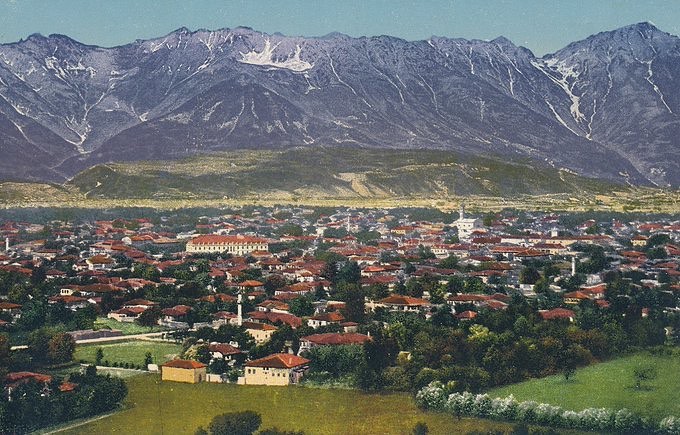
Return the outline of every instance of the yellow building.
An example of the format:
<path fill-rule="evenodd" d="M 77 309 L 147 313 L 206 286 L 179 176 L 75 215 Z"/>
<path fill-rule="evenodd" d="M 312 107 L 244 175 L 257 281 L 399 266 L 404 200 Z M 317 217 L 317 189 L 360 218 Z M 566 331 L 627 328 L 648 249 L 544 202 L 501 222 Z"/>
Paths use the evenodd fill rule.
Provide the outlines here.
<path fill-rule="evenodd" d="M 268 251 L 268 241 L 262 238 L 239 235 L 230 236 L 216 235 L 203 235 L 194 238 L 187 243 L 186 248 L 186 252 L 191 253 L 219 253 L 224 252 L 241 256 L 250 254 L 255 251 Z"/>
<path fill-rule="evenodd" d="M 285 386 L 292 384 L 296 384 L 300 381 L 308 367 L 310 360 L 291 354 L 286 354 L 280 353 L 270 355 L 266 357 L 246 363 L 245 368 L 245 375 L 244 384 L 251 385 Z"/>
<path fill-rule="evenodd" d="M 261 344 L 266 342 L 270 340 L 272 335 L 277 329 L 276 327 L 268 324 L 252 322 L 243 322 L 242 325 L 246 330 L 247 333 L 252 336 L 257 344 Z"/>
<path fill-rule="evenodd" d="M 206 365 L 197 361 L 189 360 L 182 360 L 178 359 L 167 362 L 161 366 L 161 374 L 162 380 L 167 381 L 190 383 L 198 383 L 206 380 Z"/>

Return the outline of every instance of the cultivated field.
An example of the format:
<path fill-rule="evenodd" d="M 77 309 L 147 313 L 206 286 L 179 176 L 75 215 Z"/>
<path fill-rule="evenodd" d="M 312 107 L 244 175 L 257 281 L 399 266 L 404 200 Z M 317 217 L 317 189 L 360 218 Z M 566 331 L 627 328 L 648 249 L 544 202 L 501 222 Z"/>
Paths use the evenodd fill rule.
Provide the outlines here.
<path fill-rule="evenodd" d="M 160 382 L 158 375 L 142 375 L 128 379 L 129 392 L 126 409 L 112 416 L 62 432 L 68 434 L 107 434 L 111 433 L 132 434 L 193 434 L 198 426 L 206 427 L 214 415 L 226 412 L 245 410 L 254 410 L 262 415 L 263 423 L 261 428 L 276 427 L 283 430 L 302 430 L 307 434 L 408 434 L 418 421 L 427 422 L 431 434 L 445 434 L 466 433 L 472 431 L 510 431 L 511 425 L 472 419 L 457 421 L 455 417 L 444 414 L 426 413 L 418 409 L 408 394 L 366 394 L 352 390 L 337 390 L 296 387 L 266 387 L 217 384 L 187 384 Z"/>
<path fill-rule="evenodd" d="M 616 409 L 626 408 L 639 414 L 658 420 L 670 415 L 680 416 L 680 358 L 676 356 L 653 356 L 646 353 L 640 353 L 591 366 L 578 370 L 572 380 L 565 381 L 563 376 L 555 376 L 532 380 L 492 390 L 488 393 L 493 397 L 505 397 L 511 394 L 520 401 L 529 400 L 557 405 L 566 409 L 578 411 L 590 407 L 604 407 Z M 648 388 L 637 391 L 634 387 L 633 371 L 636 367 L 651 366 L 655 368 L 658 374 L 656 379 L 647 383 Z"/>

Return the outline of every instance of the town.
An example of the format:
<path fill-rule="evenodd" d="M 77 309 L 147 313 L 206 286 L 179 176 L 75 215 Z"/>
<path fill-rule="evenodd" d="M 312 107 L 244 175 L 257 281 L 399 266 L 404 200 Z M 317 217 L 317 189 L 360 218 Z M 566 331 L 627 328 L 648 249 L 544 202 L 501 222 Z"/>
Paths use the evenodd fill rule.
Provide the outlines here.
<path fill-rule="evenodd" d="M 117 409 L 139 373 L 156 373 L 163 382 L 280 386 L 328 387 L 417 393 L 430 385 L 447 385 L 448 391 L 478 393 L 548 375 L 574 376 L 576 370 L 642 349 L 673 349 L 680 339 L 680 222 L 677 216 L 588 213 L 503 211 L 481 214 L 459 203 L 452 212 L 421 208 L 381 209 L 246 206 L 241 209 L 176 211 L 121 209 L 78 218 L 47 212 L 2 215 L 0 234 L 5 245 L 0 256 L 0 368 L 4 381 L 0 433 L 24 432 Z M 77 394 L 92 394 L 109 399 L 75 411 L 62 403 L 59 412 L 34 411 L 59 397 L 71 404 Z"/>

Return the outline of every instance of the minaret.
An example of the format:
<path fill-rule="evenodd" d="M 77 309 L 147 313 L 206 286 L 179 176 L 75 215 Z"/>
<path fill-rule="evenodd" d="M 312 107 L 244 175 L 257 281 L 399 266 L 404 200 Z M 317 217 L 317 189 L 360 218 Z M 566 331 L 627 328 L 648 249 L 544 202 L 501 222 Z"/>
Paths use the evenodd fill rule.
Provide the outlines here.
<path fill-rule="evenodd" d="M 239 292 L 237 301 L 238 303 L 237 318 L 237 322 L 238 326 L 242 326 L 243 321 L 242 314 L 242 294 L 240 293 Z"/>
<path fill-rule="evenodd" d="M 572 256 L 571 269 L 571 275 L 574 276 L 576 275 L 576 256 Z"/>
<path fill-rule="evenodd" d="M 459 220 L 463 221 L 465 214 L 465 204 L 463 203 L 461 203 L 459 211 Z"/>
<path fill-rule="evenodd" d="M 9 237 L 6 237 L 5 242 L 5 252 L 9 252 L 10 246 L 10 241 Z"/>

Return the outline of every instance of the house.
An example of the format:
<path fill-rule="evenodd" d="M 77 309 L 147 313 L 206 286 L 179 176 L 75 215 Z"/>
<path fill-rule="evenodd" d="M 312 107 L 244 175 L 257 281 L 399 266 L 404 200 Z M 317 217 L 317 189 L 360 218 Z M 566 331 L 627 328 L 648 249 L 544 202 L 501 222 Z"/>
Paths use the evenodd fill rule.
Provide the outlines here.
<path fill-rule="evenodd" d="M 419 312 L 429 308 L 431 306 L 430 302 L 424 299 L 400 295 L 391 295 L 372 304 L 374 308 L 377 307 L 384 307 L 391 311 L 415 312 Z"/>
<path fill-rule="evenodd" d="M 301 355 L 306 351 L 318 346 L 356 345 L 362 345 L 366 342 L 371 340 L 371 337 L 367 335 L 356 333 L 326 333 L 322 334 L 315 334 L 303 337 L 300 340 L 300 347 L 297 355 Z"/>
<path fill-rule="evenodd" d="M 139 307 L 125 307 L 118 310 L 108 313 L 107 318 L 113 319 L 120 322 L 134 322 L 146 309 Z"/>
<path fill-rule="evenodd" d="M 308 319 L 307 324 L 311 327 L 315 329 L 332 324 L 338 324 L 342 323 L 345 319 L 341 313 L 337 312 L 328 312 L 330 313 L 325 313 L 314 316 Z"/>
<path fill-rule="evenodd" d="M 243 321 L 242 325 L 246 330 L 246 332 L 252 336 L 257 344 L 261 344 L 270 340 L 273 333 L 278 329 L 274 326 L 264 323 L 260 323 Z"/>
<path fill-rule="evenodd" d="M 266 357 L 245 363 L 245 375 L 240 382 L 246 385 L 255 385 L 284 386 L 299 383 L 308 368 L 309 360 L 305 358 L 290 354 L 279 353 L 270 355 Z"/>
<path fill-rule="evenodd" d="M 161 365 L 161 376 L 162 380 L 167 381 L 190 383 L 197 383 L 205 381 L 206 377 L 206 365 L 197 361 L 176 359 Z"/>
<path fill-rule="evenodd" d="M 232 361 L 236 362 L 238 361 L 242 362 L 245 358 L 245 354 L 239 349 L 229 344 L 223 343 L 213 342 L 209 344 L 208 349 L 210 351 L 212 359 L 222 359 L 225 361 Z"/>
<path fill-rule="evenodd" d="M 5 378 L 5 392 L 9 400 L 11 400 L 12 391 L 22 384 L 33 381 L 42 385 L 42 396 L 48 396 L 51 392 L 49 386 L 53 379 L 50 375 L 25 371 L 21 372 L 12 372 L 7 374 Z"/>
<path fill-rule="evenodd" d="M 211 253 L 224 252 L 239 256 L 248 255 L 255 251 L 268 251 L 269 247 L 267 240 L 262 238 L 239 235 L 232 236 L 216 235 L 203 235 L 194 238 L 187 243 L 186 248 L 186 253 Z"/>
<path fill-rule="evenodd" d="M 21 311 L 22 305 L 9 302 L 0 302 L 0 312 L 9 316 L 15 321 L 21 317 Z"/>
<path fill-rule="evenodd" d="M 115 264 L 113 259 L 105 255 L 96 255 L 89 258 L 86 261 L 88 269 L 92 271 L 98 270 L 102 270 L 107 271 L 112 269 Z"/>
<path fill-rule="evenodd" d="M 539 314 L 543 320 L 547 320 L 564 319 L 568 320 L 573 323 L 575 316 L 574 311 L 568 309 L 562 308 L 555 308 L 550 310 L 539 310 Z"/>

